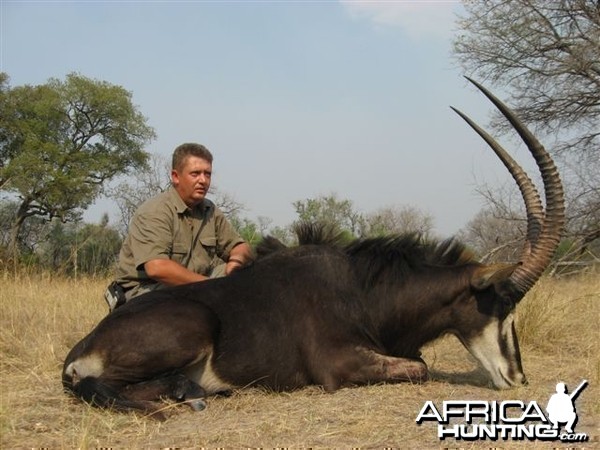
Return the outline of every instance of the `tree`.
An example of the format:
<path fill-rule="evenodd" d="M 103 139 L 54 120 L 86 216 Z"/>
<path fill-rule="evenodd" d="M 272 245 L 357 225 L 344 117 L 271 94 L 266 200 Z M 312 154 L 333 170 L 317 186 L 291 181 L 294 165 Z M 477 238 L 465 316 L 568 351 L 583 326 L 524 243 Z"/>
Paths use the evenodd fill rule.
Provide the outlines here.
<path fill-rule="evenodd" d="M 334 226 L 355 236 L 359 235 L 364 228 L 364 217 L 359 212 L 355 211 L 352 201 L 339 199 L 336 194 L 331 194 L 313 199 L 298 200 L 293 203 L 300 221 L 319 222 Z"/>
<path fill-rule="evenodd" d="M 458 25 L 460 32 L 454 42 L 454 53 L 458 62 L 468 75 L 504 88 L 510 93 L 509 102 L 521 118 L 539 133 L 546 134 L 545 140 L 554 142 L 552 153 L 560 159 L 567 195 L 567 228 L 570 235 L 585 246 L 600 237 L 600 221 L 597 216 L 600 209 L 600 80 L 600 2 L 587 0 L 488 0 L 464 2 L 466 14 L 459 18 Z M 491 125 L 497 130 L 507 131 L 508 124 L 497 117 Z"/>
<path fill-rule="evenodd" d="M 224 191 L 215 186 L 211 186 L 209 193 L 210 198 L 229 220 L 231 220 L 236 217 L 240 217 L 241 213 L 247 208 L 243 204 L 236 199 L 235 196 Z"/>
<path fill-rule="evenodd" d="M 285 245 L 288 246 L 292 246 L 296 244 L 296 238 L 293 233 L 292 226 L 275 226 L 269 228 L 267 232 L 261 234 L 264 236 L 269 235 L 277 239 Z"/>
<path fill-rule="evenodd" d="M 7 73 L 0 72 L 0 171 L 4 169 L 5 161 L 8 157 L 7 146 L 13 133 L 14 113 L 8 101 L 8 96 L 10 89 L 8 82 L 9 80 Z M 8 180 L 4 180 L 4 177 L 0 174 L 0 191 Z"/>
<path fill-rule="evenodd" d="M 356 211 L 352 201 L 347 199 L 339 199 L 336 193 L 311 199 L 300 200 L 293 203 L 300 221 L 323 223 L 332 226 L 345 234 L 345 238 L 349 240 L 358 237 L 372 237 L 415 232 L 427 235 L 433 230 L 433 217 L 412 206 L 403 206 L 382 208 L 372 213 L 364 214 Z M 289 242 L 290 238 L 285 239 Z"/>
<path fill-rule="evenodd" d="M 24 223 L 33 216 L 49 220 L 57 218 L 64 222 L 77 220 L 84 209 L 101 193 L 104 183 L 116 176 L 144 166 L 148 157 L 143 148 L 155 135 L 145 118 L 132 103 L 131 94 L 122 87 L 70 73 L 64 81 L 51 78 L 46 84 L 35 86 L 26 85 L 14 88 L 8 88 L 6 74 L 0 80 L 0 110 L 3 114 L 0 123 L 0 188 L 18 197 L 19 203 L 10 231 L 9 252 L 16 257 L 19 253 L 18 239 Z"/>
<path fill-rule="evenodd" d="M 108 225 L 108 216 L 104 215 L 99 224 L 86 224 L 77 230 L 76 241 L 71 244 L 71 258 L 73 265 L 75 276 L 79 272 L 91 275 L 105 274 L 111 272 L 117 259 L 121 244 L 121 239 L 117 230 Z"/>
<path fill-rule="evenodd" d="M 373 213 L 369 214 L 366 219 L 367 230 L 365 234 L 372 236 L 378 236 L 411 232 L 416 232 L 425 235 L 431 234 L 433 227 L 433 217 L 429 214 L 420 211 L 417 207 L 411 206 L 403 206 L 399 207 L 392 207 L 382 208 Z"/>
<path fill-rule="evenodd" d="M 107 193 L 115 202 L 120 212 L 118 228 L 123 237 L 127 234 L 128 227 L 135 212 L 140 205 L 148 199 L 162 192 L 165 192 L 171 186 L 170 171 L 170 163 L 161 155 L 155 154 L 151 154 L 147 165 L 122 181 L 116 186 L 108 189 Z"/>
<path fill-rule="evenodd" d="M 526 221 L 516 221 L 514 216 L 504 217 L 498 208 L 487 208 L 480 211 L 464 228 L 459 234 L 461 241 L 468 245 L 480 258 L 482 262 L 513 261 L 518 259 L 524 241 L 526 225 Z M 519 226 L 514 226 L 516 222 Z"/>
<path fill-rule="evenodd" d="M 454 42 L 454 53 L 462 67 L 470 73 L 497 85 L 505 87 L 511 94 L 510 102 L 523 120 L 545 131 L 567 133 L 571 128 L 576 135 L 569 149 L 586 153 L 598 151 L 600 131 L 597 126 L 600 119 L 600 3 L 587 0 L 488 0 L 464 2 L 467 15 L 459 19 L 458 25 L 461 32 Z"/>
<path fill-rule="evenodd" d="M 46 234 L 46 240 L 39 250 L 39 259 L 42 265 L 49 269 L 76 276 L 81 273 L 89 275 L 105 275 L 111 271 L 116 261 L 121 244 L 121 239 L 117 230 L 109 225 L 108 215 L 104 214 L 99 224 L 79 223 L 72 223 L 64 224 L 59 220 L 52 221 Z"/>
<path fill-rule="evenodd" d="M 22 257 L 26 255 L 28 263 L 36 262 L 37 258 L 35 254 L 37 250 L 45 241 L 47 230 L 45 221 L 38 217 L 32 217 L 24 223 L 18 238 L 18 244 L 22 251 Z M 14 221 L 19 205 L 16 201 L 8 199 L 0 199 L 0 259 L 11 259 L 12 255 L 8 254 L 8 249 L 11 236 L 11 225 Z"/>
<path fill-rule="evenodd" d="M 255 246 L 261 239 L 261 235 L 257 224 L 251 220 L 247 218 L 243 218 L 236 215 L 228 218 L 232 225 L 244 240 L 251 246 Z"/>

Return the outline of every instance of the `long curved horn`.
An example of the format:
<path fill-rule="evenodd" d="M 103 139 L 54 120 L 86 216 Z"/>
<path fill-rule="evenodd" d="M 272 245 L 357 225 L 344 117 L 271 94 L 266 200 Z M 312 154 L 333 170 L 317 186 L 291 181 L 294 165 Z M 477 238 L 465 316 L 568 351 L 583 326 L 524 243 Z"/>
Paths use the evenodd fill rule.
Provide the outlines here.
<path fill-rule="evenodd" d="M 525 203 L 527 222 L 526 240 L 519 260 L 523 262 L 530 254 L 541 232 L 544 218 L 544 212 L 541 200 L 536 187 L 526 173 L 495 139 L 468 117 L 458 109 L 451 107 L 454 111 L 466 121 L 489 145 L 500 159 L 508 170 L 517 184 Z"/>
<path fill-rule="evenodd" d="M 541 143 L 537 139 L 523 124 L 514 112 L 481 85 L 470 78 L 465 77 L 489 98 L 511 124 L 521 137 L 536 161 L 542 177 L 546 201 L 546 212 L 540 216 L 539 210 L 541 203 L 536 192 L 537 200 L 532 200 L 530 193 L 527 198 L 524 192 L 535 191 L 533 184 L 520 167 L 511 159 L 505 158 L 508 154 L 486 133 L 463 114 L 459 113 L 488 143 L 507 167 L 519 185 L 526 204 L 528 219 L 527 245 L 531 246 L 530 250 L 523 253 L 523 264 L 517 268 L 510 278 L 515 288 L 518 296 L 516 300 L 520 300 L 530 288 L 534 285 L 548 265 L 560 241 L 565 222 L 564 211 L 564 192 L 558 171 L 552 159 Z M 534 223 L 529 219 L 533 215 Z M 539 224 L 541 220 L 541 230 Z"/>

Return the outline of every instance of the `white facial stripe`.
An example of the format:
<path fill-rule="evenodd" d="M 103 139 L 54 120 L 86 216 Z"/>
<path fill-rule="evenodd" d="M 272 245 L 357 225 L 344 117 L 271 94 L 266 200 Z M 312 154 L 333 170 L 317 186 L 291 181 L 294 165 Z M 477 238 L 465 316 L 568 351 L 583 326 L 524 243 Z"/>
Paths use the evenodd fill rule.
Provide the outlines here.
<path fill-rule="evenodd" d="M 489 373 L 496 387 L 501 388 L 508 388 L 518 384 L 522 384 L 525 378 L 520 368 L 513 325 L 514 317 L 511 312 L 502 322 L 496 318 L 492 319 L 479 335 L 473 338 L 465 344 L 470 353 L 474 356 Z"/>
<path fill-rule="evenodd" d="M 77 380 L 87 377 L 98 377 L 104 372 L 104 364 L 102 358 L 98 355 L 93 353 L 84 357 L 77 359 L 68 365 L 65 371 L 67 375 Z"/>

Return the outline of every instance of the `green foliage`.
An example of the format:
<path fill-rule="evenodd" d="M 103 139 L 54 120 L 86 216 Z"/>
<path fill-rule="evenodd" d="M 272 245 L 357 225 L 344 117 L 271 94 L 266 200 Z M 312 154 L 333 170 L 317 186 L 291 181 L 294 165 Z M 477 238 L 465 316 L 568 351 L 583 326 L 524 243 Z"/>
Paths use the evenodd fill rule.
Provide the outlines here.
<path fill-rule="evenodd" d="M 108 217 L 104 216 L 100 224 L 64 224 L 57 220 L 53 220 L 46 235 L 46 240 L 39 250 L 40 263 L 42 267 L 58 272 L 76 276 L 80 274 L 95 275 L 103 275 L 111 272 L 116 261 L 122 243 L 118 230 L 108 225 Z"/>
<path fill-rule="evenodd" d="M 14 254 L 18 253 L 18 238 L 24 222 L 34 215 L 48 220 L 56 217 L 66 222 L 76 220 L 101 192 L 104 183 L 115 176 L 146 165 L 148 154 L 142 149 L 155 135 L 153 129 L 146 124 L 146 120 L 133 104 L 130 93 L 121 87 L 70 73 L 65 80 L 51 79 L 45 85 L 9 88 L 6 75 L 0 78 L 0 172 L 0 189 L 15 194 L 20 200 L 11 229 L 10 247 Z"/>
<path fill-rule="evenodd" d="M 417 232 L 425 235 L 431 233 L 433 226 L 433 217 L 415 207 L 409 206 L 381 208 L 373 213 L 364 214 L 356 211 L 351 200 L 339 199 L 336 194 L 293 202 L 299 221 L 323 223 L 335 227 L 346 235 L 347 240 L 358 237 L 366 237 L 381 236 L 411 232 Z"/>
<path fill-rule="evenodd" d="M 393 207 L 382 208 L 373 213 L 369 214 L 365 219 L 366 225 L 366 234 L 370 236 L 383 236 L 391 234 L 414 233 L 418 233 L 424 235 L 428 235 L 432 233 L 434 220 L 432 216 L 424 212 L 413 206 L 404 206 L 395 208 Z"/>
<path fill-rule="evenodd" d="M 70 275 L 104 275 L 111 272 L 118 255 L 122 241 L 118 230 L 108 224 L 108 218 L 106 214 L 99 224 L 79 223 L 64 223 L 57 219 L 47 222 L 35 217 L 25 223 L 19 239 L 19 243 L 22 250 L 19 260 L 14 262 L 17 267 L 48 270 L 52 272 Z M 12 257 L 8 252 L 9 229 L 5 226 L 10 223 L 18 206 L 15 202 L 5 201 L 0 201 L 0 266 L 7 266 Z"/>
<path fill-rule="evenodd" d="M 91 224 L 87 224 L 77 233 L 79 249 L 77 247 L 77 271 L 89 274 L 94 274 L 111 272 L 117 259 L 121 244 L 121 240 L 118 231 L 112 228 L 102 224 L 98 225 Z"/>
<path fill-rule="evenodd" d="M 335 193 L 327 196 L 323 196 L 313 199 L 298 200 L 292 203 L 298 215 L 299 221 L 308 222 L 317 222 L 333 226 L 343 231 L 347 231 L 352 235 L 357 236 L 361 234 L 361 231 L 364 227 L 364 218 L 359 212 L 355 211 L 351 200 L 339 199 Z"/>
<path fill-rule="evenodd" d="M 250 246 L 255 247 L 260 241 L 262 237 L 257 224 L 249 219 L 245 218 L 241 218 L 237 215 L 233 215 L 229 217 L 229 219 L 232 225 L 237 231 L 240 235 Z"/>
<path fill-rule="evenodd" d="M 270 228 L 267 234 L 277 239 L 285 245 L 289 246 L 294 245 L 294 238 L 291 232 L 290 227 L 284 227 L 276 226 L 271 228 Z"/>

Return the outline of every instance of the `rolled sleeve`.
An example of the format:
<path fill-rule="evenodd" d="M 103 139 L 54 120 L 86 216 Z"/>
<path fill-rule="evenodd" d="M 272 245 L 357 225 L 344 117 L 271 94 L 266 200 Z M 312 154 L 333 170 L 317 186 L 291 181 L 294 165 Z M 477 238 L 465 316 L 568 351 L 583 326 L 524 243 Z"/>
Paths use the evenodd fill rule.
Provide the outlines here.
<path fill-rule="evenodd" d="M 245 242 L 243 238 L 239 234 L 218 208 L 215 209 L 215 224 L 217 240 L 217 250 L 222 260 L 227 260 L 232 249 L 237 245 Z"/>
<path fill-rule="evenodd" d="M 130 228 L 130 242 L 132 255 L 135 268 L 139 270 L 146 262 L 156 259 L 169 259 L 172 251 L 172 220 L 165 214 L 158 212 L 151 213 L 141 212 L 137 217 Z"/>
<path fill-rule="evenodd" d="M 129 227 L 128 233 L 122 245 L 116 270 L 116 279 L 124 287 L 130 289 L 138 284 L 149 280 L 144 268 L 144 264 L 155 259 L 170 259 L 172 251 L 172 231 L 174 226 L 172 217 L 174 209 L 170 205 L 168 193 L 164 193 L 147 201 L 140 206 L 133 217 Z"/>

